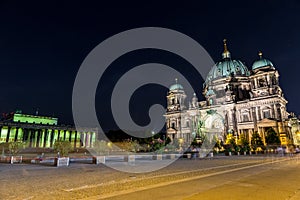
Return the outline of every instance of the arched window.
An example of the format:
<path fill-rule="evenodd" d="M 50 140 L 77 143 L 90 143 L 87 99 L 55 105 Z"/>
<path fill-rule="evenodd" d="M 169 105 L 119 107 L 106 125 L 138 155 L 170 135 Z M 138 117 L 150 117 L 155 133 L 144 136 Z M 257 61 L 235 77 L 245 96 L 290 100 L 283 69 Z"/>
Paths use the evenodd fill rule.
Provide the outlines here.
<path fill-rule="evenodd" d="M 282 118 L 281 113 L 281 109 L 279 108 L 277 108 L 277 113 L 278 119 L 281 119 Z"/>
<path fill-rule="evenodd" d="M 249 122 L 250 121 L 250 117 L 249 110 L 242 110 L 241 114 L 242 120 L 242 122 Z"/>
<path fill-rule="evenodd" d="M 213 99 L 211 97 L 209 100 L 209 105 L 213 105 Z"/>
<path fill-rule="evenodd" d="M 172 122 L 171 124 L 171 128 L 175 129 L 175 122 Z"/>
<path fill-rule="evenodd" d="M 175 99 L 173 98 L 170 100 L 172 101 L 172 105 L 176 104 L 175 103 Z"/>
<path fill-rule="evenodd" d="M 271 111 L 269 107 L 264 108 L 262 110 L 263 118 L 271 118 L 272 116 L 271 115 Z"/>

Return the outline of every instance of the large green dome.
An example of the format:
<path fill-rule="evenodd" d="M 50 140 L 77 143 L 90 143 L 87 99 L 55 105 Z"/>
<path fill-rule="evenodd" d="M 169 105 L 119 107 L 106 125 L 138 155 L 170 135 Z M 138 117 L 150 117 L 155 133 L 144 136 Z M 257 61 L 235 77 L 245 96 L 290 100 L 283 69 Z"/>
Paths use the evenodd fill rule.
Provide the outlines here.
<path fill-rule="evenodd" d="M 223 60 L 216 63 L 211 70 L 208 75 L 206 80 L 208 81 L 220 78 L 232 76 L 249 76 L 249 71 L 247 67 L 239 60 L 225 59 L 223 59 Z"/>
<path fill-rule="evenodd" d="M 267 66 L 269 66 L 273 68 L 274 67 L 271 61 L 262 57 L 262 53 L 260 51 L 259 53 L 260 59 L 255 61 L 252 66 L 252 70 L 253 70 Z"/>
<path fill-rule="evenodd" d="M 208 74 L 207 79 L 206 77 L 206 82 L 220 78 L 222 78 L 232 76 L 248 76 L 251 74 L 250 73 L 247 67 L 239 60 L 238 60 L 231 59 L 231 57 L 230 53 L 227 49 L 226 40 L 224 40 L 224 51 L 222 54 L 223 59 L 215 64 L 212 68 Z"/>

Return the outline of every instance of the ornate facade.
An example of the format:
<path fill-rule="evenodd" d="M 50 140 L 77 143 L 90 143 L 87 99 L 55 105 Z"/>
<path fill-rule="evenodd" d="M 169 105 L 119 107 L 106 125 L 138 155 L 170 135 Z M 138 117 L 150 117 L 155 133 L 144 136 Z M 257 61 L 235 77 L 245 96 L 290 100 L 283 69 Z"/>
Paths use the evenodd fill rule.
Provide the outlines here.
<path fill-rule="evenodd" d="M 261 52 L 259 54 L 259 59 L 254 62 L 250 71 L 241 60 L 232 59 L 230 53 L 227 48 L 226 40 L 224 40 L 224 50 L 222 54 L 222 59 L 213 66 L 208 75 L 203 86 L 203 94 L 206 100 L 199 102 L 195 93 L 191 100 L 187 103 L 186 96 L 183 86 L 177 83 L 170 87 L 167 97 L 167 111 L 165 115 L 166 121 L 167 134 L 171 139 L 180 138 L 189 143 L 194 139 L 197 126 L 197 120 L 201 119 L 204 123 L 204 131 L 218 134 L 223 141 L 228 133 L 232 133 L 238 138 L 242 133 L 250 141 L 253 133 L 257 131 L 265 143 L 265 134 L 267 129 L 273 128 L 280 137 L 282 145 L 286 144 L 288 139 L 292 140 L 293 136 L 288 125 L 289 121 L 286 106 L 287 102 L 279 85 L 279 73 L 269 60 L 264 58 Z"/>

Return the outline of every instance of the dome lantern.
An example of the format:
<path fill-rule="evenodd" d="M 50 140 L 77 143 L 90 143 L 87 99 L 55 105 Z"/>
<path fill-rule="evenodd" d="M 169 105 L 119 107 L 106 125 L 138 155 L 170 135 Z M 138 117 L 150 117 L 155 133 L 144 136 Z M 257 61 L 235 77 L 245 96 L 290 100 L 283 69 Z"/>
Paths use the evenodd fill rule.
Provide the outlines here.
<path fill-rule="evenodd" d="M 223 40 L 224 46 L 224 50 L 222 54 L 222 58 L 224 59 L 229 58 L 231 57 L 230 52 L 229 53 L 227 46 L 227 42 L 226 44 L 227 40 L 225 39 Z"/>
<path fill-rule="evenodd" d="M 231 55 L 227 47 L 226 39 L 223 40 L 224 44 L 224 50 L 222 54 L 222 60 L 216 63 L 212 68 L 208 74 L 206 78 L 206 80 L 204 86 L 205 87 L 212 81 L 217 79 L 229 77 L 231 76 L 236 77 L 241 76 L 245 77 L 250 75 L 250 73 L 248 69 L 244 63 L 239 60 L 231 59 Z"/>

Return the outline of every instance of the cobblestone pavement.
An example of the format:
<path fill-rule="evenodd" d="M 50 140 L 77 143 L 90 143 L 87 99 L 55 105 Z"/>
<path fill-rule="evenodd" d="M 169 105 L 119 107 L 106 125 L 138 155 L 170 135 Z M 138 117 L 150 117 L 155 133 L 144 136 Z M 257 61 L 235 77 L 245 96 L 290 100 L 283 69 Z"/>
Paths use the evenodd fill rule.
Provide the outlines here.
<path fill-rule="evenodd" d="M 59 168 L 39 165 L 19 164 L 9 165 L 11 164 L 0 164 L 0 171 L 1 175 L 0 180 L 0 199 L 41 199 L 45 200 L 50 199 L 98 199 L 108 197 L 112 199 L 117 199 L 123 195 L 132 193 L 134 194 L 145 193 L 148 188 L 157 188 L 160 184 L 161 188 L 170 185 L 177 187 L 175 183 L 181 184 L 187 182 L 188 179 L 195 178 L 215 173 L 221 173 L 227 170 L 238 170 L 242 167 L 246 167 L 263 164 L 267 162 L 272 162 L 283 161 L 284 158 L 273 157 L 245 156 L 233 157 L 217 157 L 210 160 L 195 160 L 181 159 L 166 168 L 157 171 L 144 174 L 131 174 L 117 171 L 109 168 L 103 165 L 83 164 L 72 164 L 68 167 L 64 168 Z M 198 195 L 197 190 L 191 193 L 186 196 L 194 195 Z M 145 162 L 145 164 L 155 164 L 155 162 L 164 162 L 162 161 L 154 161 L 153 163 Z M 154 199 L 146 196 L 139 199 Z M 239 175 L 239 171 L 233 171 L 232 173 Z M 167 197 L 173 193 L 163 193 Z M 181 191 L 183 187 L 179 187 L 175 190 Z M 185 196 L 177 195 L 180 200 Z M 293 162 L 297 161 L 285 161 L 279 163 Z M 275 166 L 281 166 L 281 164 L 271 164 Z M 197 196 L 189 198 L 199 199 Z M 159 196 L 155 199 L 164 199 Z M 256 168 L 267 168 L 262 166 Z M 225 183 L 226 179 L 220 182 Z M 300 166 L 295 164 L 296 168 Z M 167 199 L 175 199 L 173 198 L 164 198 Z"/>

